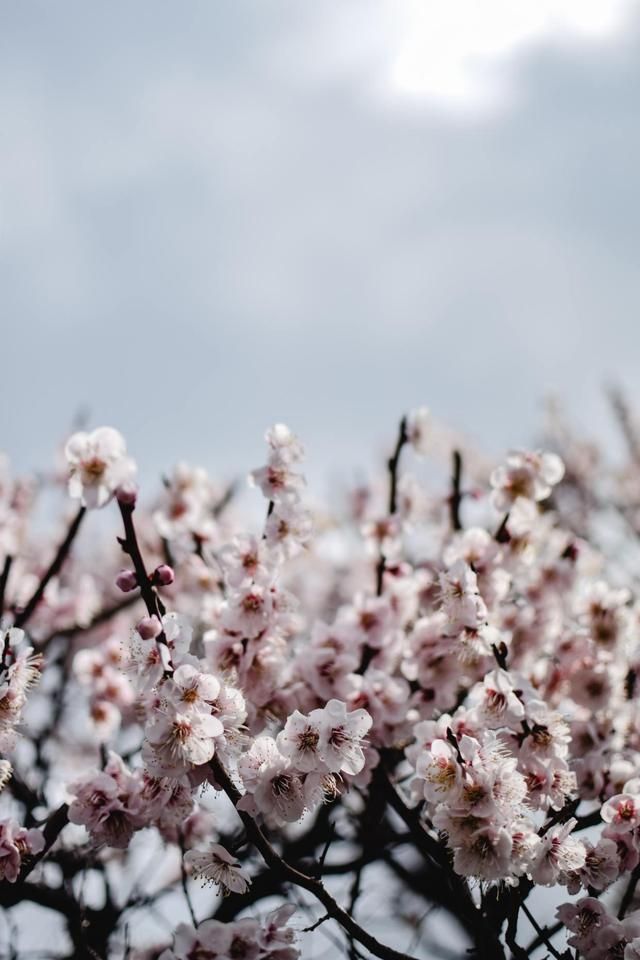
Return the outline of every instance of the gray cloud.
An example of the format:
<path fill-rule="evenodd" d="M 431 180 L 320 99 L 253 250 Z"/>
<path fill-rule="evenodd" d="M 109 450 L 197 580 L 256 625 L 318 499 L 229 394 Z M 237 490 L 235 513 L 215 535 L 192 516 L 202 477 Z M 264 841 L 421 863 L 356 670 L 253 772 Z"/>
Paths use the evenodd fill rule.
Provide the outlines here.
<path fill-rule="evenodd" d="M 0 46 L 0 101 L 4 143 L 0 156 L 0 278 L 3 294 L 2 437 L 21 466 L 42 462 L 80 403 L 89 405 L 94 422 L 111 422 L 127 434 L 132 450 L 155 471 L 180 456 L 226 470 L 260 460 L 262 431 L 273 419 L 285 419 L 304 436 L 316 472 L 357 463 L 391 433 L 399 412 L 420 402 L 496 449 L 531 438 L 546 388 L 563 393 L 574 416 L 595 429 L 606 429 L 601 383 L 619 376 L 637 397 L 639 249 L 640 61 L 635 29 L 613 45 L 532 50 L 515 71 L 519 94 L 513 110 L 492 117 L 462 118 L 431 109 L 400 109 L 366 96 L 367 64 L 325 60 L 321 42 L 332 5 L 313 10 L 292 4 L 196 3 L 186 10 L 170 3 L 14 5 L 7 11 Z"/>

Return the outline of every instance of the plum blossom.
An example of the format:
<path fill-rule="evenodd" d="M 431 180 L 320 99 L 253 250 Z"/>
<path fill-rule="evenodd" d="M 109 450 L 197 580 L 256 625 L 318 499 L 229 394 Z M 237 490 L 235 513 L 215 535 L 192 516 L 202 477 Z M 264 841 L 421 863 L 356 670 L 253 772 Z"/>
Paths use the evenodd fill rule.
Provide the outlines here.
<path fill-rule="evenodd" d="M 306 802 L 302 781 L 294 766 L 280 751 L 275 741 L 269 736 L 260 736 L 254 740 L 248 752 L 241 757 L 238 763 L 238 769 L 246 791 L 245 795 L 237 806 L 250 812 L 260 812 L 267 818 L 281 823 L 292 822 L 300 819 L 306 807 Z"/>
<path fill-rule="evenodd" d="M 550 495 L 552 488 L 560 482 L 564 475 L 564 465 L 560 457 L 552 453 L 540 452 L 512 451 L 507 458 L 506 464 L 495 469 L 491 474 L 492 502 L 497 510 L 506 511 L 520 498 L 536 502 L 544 500 Z"/>
<path fill-rule="evenodd" d="M 155 710 L 145 728 L 146 739 L 143 748 L 143 757 L 149 769 L 156 774 L 162 776 L 181 776 L 192 768 L 208 763 L 214 756 L 216 745 L 216 738 L 224 734 L 224 726 L 218 717 L 196 710 L 185 710 L 181 712 L 169 705 Z"/>
<path fill-rule="evenodd" d="M 321 752 L 324 763 L 331 772 L 343 772 L 355 776 L 363 769 L 365 761 L 363 749 L 363 742 L 372 725 L 372 717 L 365 709 L 347 710 L 346 703 L 332 698 L 322 711 L 313 711 L 311 717 L 315 716 L 322 722 L 322 731 Z"/>
<path fill-rule="evenodd" d="M 135 464 L 127 454 L 125 440 L 118 431 L 110 427 L 101 427 L 91 433 L 81 432 L 75 433 L 67 442 L 65 453 L 69 469 L 68 489 L 70 497 L 80 500 L 83 506 L 90 508 L 103 507 L 111 498 L 119 487 L 131 481 L 135 473 Z"/>
<path fill-rule="evenodd" d="M 85 826 L 95 844 L 124 849 L 128 846 L 134 832 L 146 823 L 144 808 L 141 797 L 141 780 L 130 772 L 120 757 L 112 752 L 103 771 L 96 771 L 86 779 L 80 779 L 68 787 L 73 799 L 69 807 L 69 820 L 73 823 Z"/>
<path fill-rule="evenodd" d="M 585 897 L 574 903 L 566 903 L 561 905 L 556 912 L 557 917 L 573 935 L 568 939 L 568 943 L 582 952 L 593 942 L 594 935 L 599 929 L 608 924 L 609 920 L 606 909 L 600 901 L 592 897 Z"/>
<path fill-rule="evenodd" d="M 558 882 L 562 882 L 566 874 L 579 870 L 585 865 L 586 857 L 586 850 L 583 843 L 570 835 L 577 822 L 576 818 L 572 818 L 564 824 L 553 827 L 543 836 L 534 853 L 529 868 L 529 874 L 536 883 L 545 886 L 550 886 Z"/>
<path fill-rule="evenodd" d="M 211 708 L 218 698 L 221 690 L 221 685 L 218 679 L 211 674 L 202 672 L 193 665 L 188 663 L 183 663 L 175 669 L 162 688 L 162 695 L 177 711 L 211 713 Z M 223 733 L 221 728 L 216 736 Z"/>
<path fill-rule="evenodd" d="M 279 733 L 276 742 L 279 750 L 300 773 L 321 772 L 357 774 L 363 769 L 365 761 L 362 743 L 372 724 L 372 718 L 363 708 L 348 712 L 345 702 L 333 699 L 323 708 L 315 709 L 306 717 L 297 710 L 288 718 L 283 730 Z"/>
<path fill-rule="evenodd" d="M 627 793 L 622 793 L 611 798 L 604 803 L 601 810 L 601 815 L 604 822 L 610 824 L 617 833 L 635 830 L 640 824 L 640 795 Z"/>
<path fill-rule="evenodd" d="M 234 857 L 220 844 L 213 844 L 207 851 L 191 850 L 186 853 L 184 859 L 186 864 L 196 878 L 212 884 L 217 884 L 224 893 L 244 894 L 250 885 L 250 878 L 240 865 L 238 860 Z"/>
<path fill-rule="evenodd" d="M 13 819 L 0 820 L 0 879 L 13 883 L 17 881 L 24 859 L 43 851 L 45 843 L 43 833 L 38 829 L 26 829 L 22 827 Z"/>
<path fill-rule="evenodd" d="M 195 929 L 183 923 L 175 929 L 173 946 L 160 954 L 159 960 L 242 960 L 297 960 L 301 953 L 294 944 L 296 933 L 288 924 L 295 907 L 286 905 L 267 915 L 262 922 L 248 918 L 226 923 L 215 920 L 205 920 Z"/>

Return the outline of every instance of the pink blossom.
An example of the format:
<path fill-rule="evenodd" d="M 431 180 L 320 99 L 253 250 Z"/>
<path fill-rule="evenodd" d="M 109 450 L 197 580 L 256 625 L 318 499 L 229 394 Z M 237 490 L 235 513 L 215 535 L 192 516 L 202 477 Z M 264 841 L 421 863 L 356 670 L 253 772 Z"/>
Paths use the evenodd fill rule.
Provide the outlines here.
<path fill-rule="evenodd" d="M 42 832 L 37 829 L 26 829 L 22 827 L 14 820 L 1 820 L 0 825 L 0 879 L 13 883 L 17 880 L 24 859 L 40 852 L 44 847 L 44 838 Z"/>
<path fill-rule="evenodd" d="M 79 432 L 73 435 L 67 443 L 65 450 L 69 471 L 69 494 L 74 499 L 79 499 L 84 506 L 91 508 L 104 506 L 111 498 L 120 485 L 130 482 L 135 472 L 135 463 L 127 456 L 125 441 L 118 431 L 109 427 L 101 427 L 91 433 Z"/>

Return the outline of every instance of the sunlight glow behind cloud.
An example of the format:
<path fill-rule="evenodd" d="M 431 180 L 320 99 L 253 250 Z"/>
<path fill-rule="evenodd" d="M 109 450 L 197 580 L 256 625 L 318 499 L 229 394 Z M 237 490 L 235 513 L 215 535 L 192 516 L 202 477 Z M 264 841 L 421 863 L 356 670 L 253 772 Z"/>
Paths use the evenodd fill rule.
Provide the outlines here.
<path fill-rule="evenodd" d="M 508 104 L 513 94 L 508 68 L 515 57 L 523 50 L 541 44 L 571 44 L 582 41 L 601 42 L 619 34 L 627 22 L 634 5 L 630 0 L 477 0 L 404 0 L 391 3 L 381 22 L 385 35 L 384 49 L 386 62 L 383 69 L 382 94 L 417 102 L 431 99 L 451 109 L 489 110 Z"/>

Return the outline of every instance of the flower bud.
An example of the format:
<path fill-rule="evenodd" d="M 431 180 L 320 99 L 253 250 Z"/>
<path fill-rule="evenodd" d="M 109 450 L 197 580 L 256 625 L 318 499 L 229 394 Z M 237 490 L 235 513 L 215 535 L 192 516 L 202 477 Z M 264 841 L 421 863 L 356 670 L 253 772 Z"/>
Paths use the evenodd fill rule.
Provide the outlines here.
<path fill-rule="evenodd" d="M 136 628 L 139 635 L 143 640 L 151 640 L 156 638 L 160 633 L 162 629 L 161 625 L 157 617 L 153 616 L 142 618 Z"/>
<path fill-rule="evenodd" d="M 138 585 L 137 577 L 133 570 L 122 569 L 116 578 L 116 586 L 123 592 L 127 593 L 135 589 Z"/>
<path fill-rule="evenodd" d="M 162 564 L 155 569 L 153 576 L 153 582 L 158 585 L 164 586 L 168 586 L 174 582 L 175 576 L 172 567 L 166 564 Z"/>
<path fill-rule="evenodd" d="M 135 506 L 138 494 L 138 488 L 136 484 L 132 482 L 125 482 L 117 488 L 116 495 L 118 502 L 124 505 L 131 506 Z"/>

